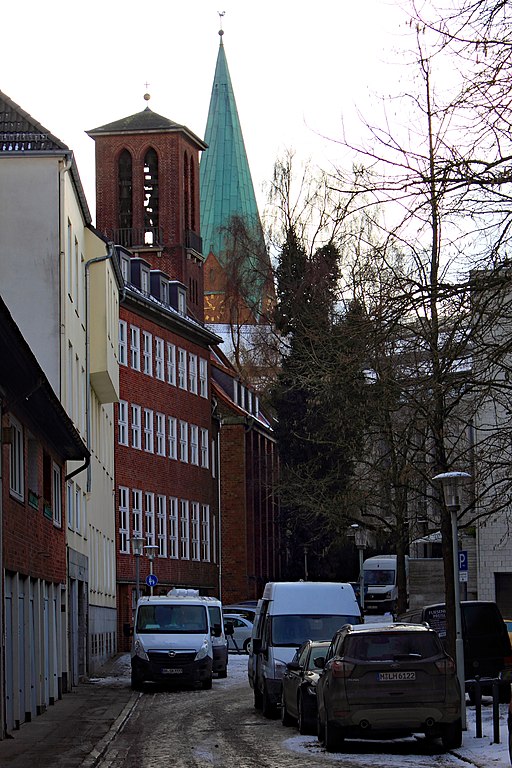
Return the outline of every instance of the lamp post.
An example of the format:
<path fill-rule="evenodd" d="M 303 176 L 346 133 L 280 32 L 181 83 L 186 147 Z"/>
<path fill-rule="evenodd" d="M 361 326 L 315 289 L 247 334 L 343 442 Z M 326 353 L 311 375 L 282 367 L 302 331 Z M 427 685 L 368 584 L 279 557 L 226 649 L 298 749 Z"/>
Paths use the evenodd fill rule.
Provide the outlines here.
<path fill-rule="evenodd" d="M 464 653 L 462 631 L 459 574 L 458 533 L 457 513 L 460 508 L 460 489 L 462 484 L 472 478 L 468 473 L 456 471 L 438 474 L 433 478 L 433 482 L 441 483 L 445 504 L 450 513 L 451 521 L 453 561 L 454 597 L 455 609 L 456 659 L 457 674 L 461 692 L 461 712 L 462 728 L 466 729 L 465 685 L 464 662 Z"/>
<path fill-rule="evenodd" d="M 359 554 L 359 566 L 360 570 L 359 575 L 360 587 L 359 585 L 360 592 L 360 596 L 359 600 L 361 612 L 364 611 L 364 576 L 363 568 L 364 556 L 364 551 L 367 541 L 366 533 L 365 529 L 355 522 L 354 524 L 350 525 L 354 532 L 354 541 Z"/>
<path fill-rule="evenodd" d="M 134 533 L 131 543 L 132 545 L 132 554 L 134 555 L 136 564 L 136 600 L 138 601 L 140 597 L 140 557 L 143 553 L 144 540 L 142 536 L 138 533 Z"/>
<path fill-rule="evenodd" d="M 146 551 L 146 556 L 150 562 L 150 572 L 153 573 L 153 561 L 157 554 L 159 549 L 157 545 L 154 544 L 150 545 L 145 545 L 144 548 Z M 150 595 L 153 595 L 153 587 L 151 584 L 150 589 Z"/>

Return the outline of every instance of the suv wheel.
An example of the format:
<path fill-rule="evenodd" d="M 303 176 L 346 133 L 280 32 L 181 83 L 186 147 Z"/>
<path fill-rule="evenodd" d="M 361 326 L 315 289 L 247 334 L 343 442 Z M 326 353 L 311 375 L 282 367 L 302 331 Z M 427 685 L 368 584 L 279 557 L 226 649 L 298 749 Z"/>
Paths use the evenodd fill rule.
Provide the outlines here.
<path fill-rule="evenodd" d="M 340 751 L 344 740 L 341 727 L 335 725 L 326 718 L 325 729 L 325 747 L 328 752 L 336 752 Z"/>
<path fill-rule="evenodd" d="M 297 701 L 297 709 L 298 715 L 297 722 L 298 730 L 301 735 L 305 735 L 311 733 L 311 729 L 310 724 L 304 716 L 304 711 L 303 694 L 299 693 Z"/>
<path fill-rule="evenodd" d="M 284 697 L 283 695 L 281 706 L 281 721 L 282 725 L 286 727 L 290 726 L 294 724 L 294 720 L 288 712 L 285 701 Z"/>
<path fill-rule="evenodd" d="M 325 729 L 319 715 L 317 717 L 317 737 L 320 744 L 323 745 L 325 744 Z"/>
<path fill-rule="evenodd" d="M 448 750 L 460 748 L 462 744 L 462 726 L 461 719 L 459 719 L 452 723 L 444 725 L 442 733 L 442 743 L 444 748 Z"/>

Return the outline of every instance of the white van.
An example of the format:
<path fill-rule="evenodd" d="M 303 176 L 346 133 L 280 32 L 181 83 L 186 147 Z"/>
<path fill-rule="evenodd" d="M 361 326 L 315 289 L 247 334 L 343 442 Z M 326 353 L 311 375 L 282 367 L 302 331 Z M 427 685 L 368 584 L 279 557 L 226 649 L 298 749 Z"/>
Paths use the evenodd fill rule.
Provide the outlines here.
<path fill-rule="evenodd" d="M 395 614 L 398 596 L 397 577 L 397 555 L 379 555 L 365 559 L 362 567 L 364 583 L 364 609 L 366 613 L 381 614 L 390 613 Z M 406 579 L 408 575 L 408 555 L 405 559 Z"/>
<path fill-rule="evenodd" d="M 145 681 L 165 682 L 183 685 L 198 683 L 204 689 L 212 688 L 213 660 L 212 635 L 219 636 L 222 630 L 212 625 L 208 608 L 210 599 L 199 596 L 197 590 L 177 589 L 164 596 L 141 597 L 137 603 L 131 653 L 131 684 L 133 689 L 138 690 Z"/>
<path fill-rule="evenodd" d="M 212 635 L 213 661 L 213 672 L 217 674 L 219 678 L 227 678 L 228 652 L 228 643 L 224 627 L 224 621 L 222 605 L 221 601 L 213 597 L 206 597 L 203 599 L 207 602 L 210 619 L 210 624 L 214 631 Z"/>
<path fill-rule="evenodd" d="M 254 707 L 262 710 L 266 717 L 276 717 L 281 698 L 281 681 L 287 665 L 299 646 L 306 640 L 330 641 L 337 629 L 347 623 L 356 624 L 361 623 L 361 614 L 352 586 L 347 583 L 319 582 L 301 582 L 275 582 L 267 583 L 261 600 L 258 604 L 259 611 L 254 624 L 248 663 L 249 682 L 254 691 Z"/>

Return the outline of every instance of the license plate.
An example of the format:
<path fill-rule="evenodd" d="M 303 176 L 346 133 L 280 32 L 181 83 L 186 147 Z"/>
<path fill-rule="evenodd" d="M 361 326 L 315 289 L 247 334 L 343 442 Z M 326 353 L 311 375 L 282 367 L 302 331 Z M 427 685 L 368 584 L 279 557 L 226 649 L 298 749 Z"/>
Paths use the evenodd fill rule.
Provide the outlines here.
<path fill-rule="evenodd" d="M 180 668 L 169 668 L 167 669 L 163 669 L 162 672 L 164 674 L 173 675 L 177 675 L 182 674 L 183 670 Z"/>
<path fill-rule="evenodd" d="M 378 673 L 377 678 L 378 681 L 416 681 L 416 671 L 390 671 L 388 672 L 382 672 Z"/>

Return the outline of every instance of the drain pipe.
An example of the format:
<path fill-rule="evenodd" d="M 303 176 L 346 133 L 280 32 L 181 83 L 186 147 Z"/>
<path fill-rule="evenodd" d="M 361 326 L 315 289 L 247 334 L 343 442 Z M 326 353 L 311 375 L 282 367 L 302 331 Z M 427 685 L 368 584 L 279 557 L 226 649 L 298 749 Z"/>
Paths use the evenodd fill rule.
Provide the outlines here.
<path fill-rule="evenodd" d="M 86 369 L 85 373 L 86 377 L 86 445 L 91 455 L 91 403 L 90 380 L 90 268 L 92 264 L 103 262 L 114 257 L 115 251 L 115 247 L 113 242 L 108 242 L 108 254 L 88 260 L 85 265 L 85 288 L 86 352 Z M 89 455 L 88 463 L 78 471 L 87 468 L 87 493 L 90 493 L 92 482 L 92 469 Z"/>
<path fill-rule="evenodd" d="M 217 471 L 217 484 L 218 528 L 217 534 L 218 546 L 218 584 L 219 598 L 222 602 L 222 522 L 221 499 L 221 456 L 220 433 L 222 426 L 222 418 L 218 411 L 218 403 L 216 398 L 212 397 L 213 404 L 212 413 L 212 418 L 218 422 L 218 426 L 215 444 L 215 459 Z"/>

